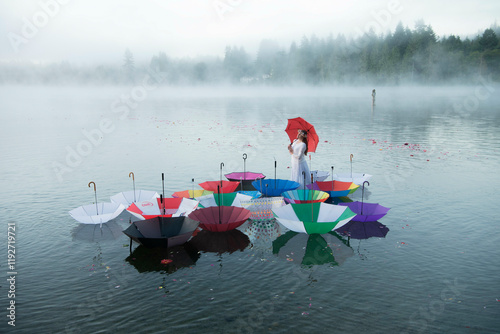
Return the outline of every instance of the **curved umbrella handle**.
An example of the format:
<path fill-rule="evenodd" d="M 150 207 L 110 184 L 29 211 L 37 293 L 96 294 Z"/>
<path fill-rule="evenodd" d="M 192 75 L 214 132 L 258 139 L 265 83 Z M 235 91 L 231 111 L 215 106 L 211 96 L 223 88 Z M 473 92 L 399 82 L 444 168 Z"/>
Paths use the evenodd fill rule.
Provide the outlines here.
<path fill-rule="evenodd" d="M 133 183 L 134 198 L 134 202 L 136 202 L 135 186 L 135 176 L 133 172 L 130 172 L 129 175 L 129 179 L 132 175 Z"/>
<path fill-rule="evenodd" d="M 97 216 L 98 214 L 98 206 L 97 201 L 96 190 L 96 186 L 95 182 L 92 181 L 88 183 L 88 186 L 89 188 L 92 183 L 94 187 L 95 198 L 96 212 Z"/>
<path fill-rule="evenodd" d="M 364 198 L 364 194 L 365 182 L 369 187 L 369 183 L 368 181 L 364 181 L 362 185 L 362 198 L 361 213 L 362 216 L 363 210 Z"/>
<path fill-rule="evenodd" d="M 247 158 L 247 154 L 245 153 L 243 153 L 243 159 L 246 160 Z"/>
<path fill-rule="evenodd" d="M 351 170 L 351 180 L 353 178 L 352 173 L 352 164 L 353 154 L 350 154 L 350 158 Z"/>
<path fill-rule="evenodd" d="M 222 171 L 224 164 L 222 161 L 220 164 L 220 174 L 221 188 L 222 186 Z"/>

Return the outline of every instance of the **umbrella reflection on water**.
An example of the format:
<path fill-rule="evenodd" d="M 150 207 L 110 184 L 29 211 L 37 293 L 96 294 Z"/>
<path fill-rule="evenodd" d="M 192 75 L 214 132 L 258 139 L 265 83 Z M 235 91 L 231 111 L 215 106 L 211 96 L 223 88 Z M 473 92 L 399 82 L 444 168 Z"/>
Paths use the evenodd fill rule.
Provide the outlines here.
<path fill-rule="evenodd" d="M 316 265 L 328 264 L 332 266 L 342 265 L 348 258 L 354 255 L 352 248 L 348 245 L 346 241 L 333 232 L 322 234 L 310 234 L 298 233 L 293 231 L 289 231 L 276 239 L 273 243 L 273 253 L 286 260 L 292 262 L 300 263 L 302 266 L 309 267 Z"/>
<path fill-rule="evenodd" d="M 89 224 L 78 224 L 71 232 L 73 242 L 74 241 L 99 242 L 102 241 L 111 241 L 116 239 L 122 235 L 122 227 L 118 225 L 114 220 L 104 224 L 97 224 L 93 225 Z"/>
<path fill-rule="evenodd" d="M 167 274 L 171 274 L 182 268 L 189 267 L 195 265 L 200 256 L 196 248 L 188 243 L 185 244 L 168 248 L 147 248 L 141 245 L 135 248 L 134 250 L 125 260 L 136 268 L 139 273 L 150 272 L 166 272 Z M 162 261 L 167 259 L 172 261 L 168 263 L 162 263 Z"/>

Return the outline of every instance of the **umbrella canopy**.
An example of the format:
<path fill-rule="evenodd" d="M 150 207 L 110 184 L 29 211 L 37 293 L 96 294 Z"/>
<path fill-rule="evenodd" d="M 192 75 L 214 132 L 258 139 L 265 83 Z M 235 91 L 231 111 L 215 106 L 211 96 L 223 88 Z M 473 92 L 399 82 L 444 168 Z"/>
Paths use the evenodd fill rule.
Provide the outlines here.
<path fill-rule="evenodd" d="M 297 204 L 304 203 L 320 202 L 324 202 L 329 198 L 329 194 L 323 191 L 317 190 L 304 189 L 302 190 L 293 190 L 285 192 L 282 194 L 284 198 L 285 202 Z"/>
<path fill-rule="evenodd" d="M 221 194 L 213 194 L 197 197 L 196 200 L 200 202 L 199 207 L 204 208 L 214 206 L 231 206 L 242 207 L 241 201 L 246 201 L 250 200 L 253 196 L 246 195 L 236 192 Z"/>
<path fill-rule="evenodd" d="M 311 234 L 313 235 L 301 234 L 293 231 L 289 231 L 272 242 L 273 253 L 291 262 L 299 263 L 304 266 L 323 265 L 321 264 L 339 265 L 343 264 L 347 258 L 354 255 L 353 249 L 349 247 L 344 240 L 333 234 Z"/>
<path fill-rule="evenodd" d="M 338 173 L 332 175 L 333 180 L 335 180 L 345 182 L 352 182 L 359 185 L 363 184 L 363 182 L 368 181 L 372 176 L 372 175 L 364 173 Z"/>
<path fill-rule="evenodd" d="M 219 206 L 215 207 L 211 207 L 198 209 L 189 214 L 189 218 L 200 222 L 200 228 L 214 232 L 225 232 L 236 228 L 243 224 L 251 215 L 250 211 L 246 209 L 232 206 Z"/>
<path fill-rule="evenodd" d="M 307 139 L 308 143 L 307 144 L 308 152 L 315 152 L 317 146 L 319 141 L 319 138 L 313 125 L 312 125 L 300 117 L 296 117 L 298 118 L 288 119 L 287 126 L 285 130 L 291 142 L 297 137 L 298 130 L 303 130 L 307 132 Z"/>
<path fill-rule="evenodd" d="M 384 238 L 387 234 L 389 232 L 389 228 L 383 224 L 379 222 L 367 222 L 351 221 L 336 230 L 336 232 L 354 239 L 367 239 L 371 237 L 375 237 Z"/>
<path fill-rule="evenodd" d="M 263 195 L 260 192 L 255 190 L 256 191 L 236 191 L 239 193 L 245 195 L 251 196 L 253 200 L 254 199 L 259 198 Z"/>
<path fill-rule="evenodd" d="M 253 190 L 255 189 L 251 183 L 257 179 L 263 179 L 267 176 L 261 173 L 249 172 L 231 172 L 233 173 L 225 174 L 225 176 L 229 181 L 233 181 L 240 182 L 240 188 L 243 190 Z"/>
<path fill-rule="evenodd" d="M 140 219 L 148 219 L 160 216 L 167 217 L 171 217 L 184 216 L 196 209 L 199 203 L 198 201 L 186 198 L 159 198 L 151 201 L 145 201 L 131 204 L 127 209 L 128 212 Z"/>
<path fill-rule="evenodd" d="M 236 229 L 224 232 L 214 232 L 206 230 L 199 231 L 188 243 L 192 245 L 199 251 L 216 253 L 220 255 L 224 253 L 232 253 L 236 251 L 242 251 L 247 248 L 250 243 L 248 236 Z"/>
<path fill-rule="evenodd" d="M 355 215 L 349 208 L 320 202 L 322 203 L 293 204 L 289 204 L 275 210 L 273 212 L 277 220 L 284 226 L 292 231 L 310 234 L 318 233 L 321 234 L 332 231 L 336 228 L 338 228 L 350 221 Z"/>
<path fill-rule="evenodd" d="M 347 203 L 339 203 L 339 205 L 348 207 L 357 215 L 351 220 L 362 222 L 374 222 L 380 219 L 386 215 L 390 208 L 385 207 L 376 203 L 365 203 L 357 201 Z"/>
<path fill-rule="evenodd" d="M 177 198 L 182 198 L 180 197 L 186 198 L 195 199 L 194 198 L 203 196 L 213 194 L 213 191 L 209 191 L 204 189 L 197 189 L 193 190 L 189 190 L 179 191 L 172 194 L 172 197 Z"/>
<path fill-rule="evenodd" d="M 125 208 L 121 203 L 114 203 L 100 202 L 100 203 L 84 205 L 69 211 L 69 213 L 73 218 L 81 223 L 88 224 L 100 224 L 105 223 L 112 219 L 116 218 Z"/>
<path fill-rule="evenodd" d="M 159 217 L 133 222 L 123 233 L 135 241 L 146 247 L 173 247 L 187 242 L 192 235 L 194 231 L 198 226 L 199 222 L 185 217 Z"/>
<path fill-rule="evenodd" d="M 326 192 L 332 197 L 342 197 L 351 194 L 359 188 L 359 185 L 350 182 L 334 181 L 318 181 L 308 185 L 307 186 L 308 189 L 319 190 Z"/>
<path fill-rule="evenodd" d="M 321 181 L 327 180 L 325 179 L 331 174 L 327 171 L 311 170 L 310 172 L 312 176 L 312 182 Z"/>
<path fill-rule="evenodd" d="M 235 192 L 235 191 L 240 183 L 236 181 L 228 181 L 223 180 L 219 181 L 207 181 L 199 184 L 203 189 L 214 192 L 215 193 L 226 193 Z"/>
<path fill-rule="evenodd" d="M 154 199 L 159 197 L 158 193 L 154 191 L 142 190 L 131 191 L 121 192 L 115 195 L 110 197 L 112 203 L 122 203 L 125 208 L 129 207 L 132 203 L 136 202 L 140 202 Z"/>
<path fill-rule="evenodd" d="M 274 218 L 272 210 L 280 207 L 286 204 L 282 196 L 278 196 L 276 197 L 268 197 L 246 200 L 248 201 L 241 201 L 241 205 L 245 208 L 251 211 L 250 219 L 259 221 L 266 220 L 270 220 Z"/>
<path fill-rule="evenodd" d="M 290 180 L 280 179 L 267 179 L 263 180 L 258 180 L 251 183 L 257 190 L 263 194 L 263 196 L 268 196 L 273 197 L 280 196 L 284 192 L 297 189 L 300 185 L 299 183 Z"/>

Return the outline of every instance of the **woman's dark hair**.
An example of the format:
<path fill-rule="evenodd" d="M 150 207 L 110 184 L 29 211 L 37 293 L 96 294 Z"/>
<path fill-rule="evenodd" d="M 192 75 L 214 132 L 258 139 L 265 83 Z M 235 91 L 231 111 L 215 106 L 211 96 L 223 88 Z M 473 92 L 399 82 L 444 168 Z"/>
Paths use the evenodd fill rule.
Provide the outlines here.
<path fill-rule="evenodd" d="M 303 130 L 300 131 L 302 132 L 300 132 L 302 136 L 302 141 L 305 143 L 306 147 L 304 154 L 305 155 L 307 156 L 308 150 L 308 145 L 307 132 Z"/>

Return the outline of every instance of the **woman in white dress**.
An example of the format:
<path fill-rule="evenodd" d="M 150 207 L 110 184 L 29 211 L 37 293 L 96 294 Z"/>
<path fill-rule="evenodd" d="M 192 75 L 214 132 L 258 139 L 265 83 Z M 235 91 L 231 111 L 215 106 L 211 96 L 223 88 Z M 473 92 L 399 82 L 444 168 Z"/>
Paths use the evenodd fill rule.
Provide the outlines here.
<path fill-rule="evenodd" d="M 299 183 L 302 185 L 298 188 L 303 190 L 306 184 L 310 184 L 310 173 L 309 168 L 307 164 L 306 158 L 308 150 L 307 145 L 307 133 L 303 130 L 298 130 L 297 139 L 294 140 L 293 143 L 288 146 L 288 149 L 291 155 L 291 180 Z M 304 174 L 305 172 L 305 185 L 304 183 Z"/>

